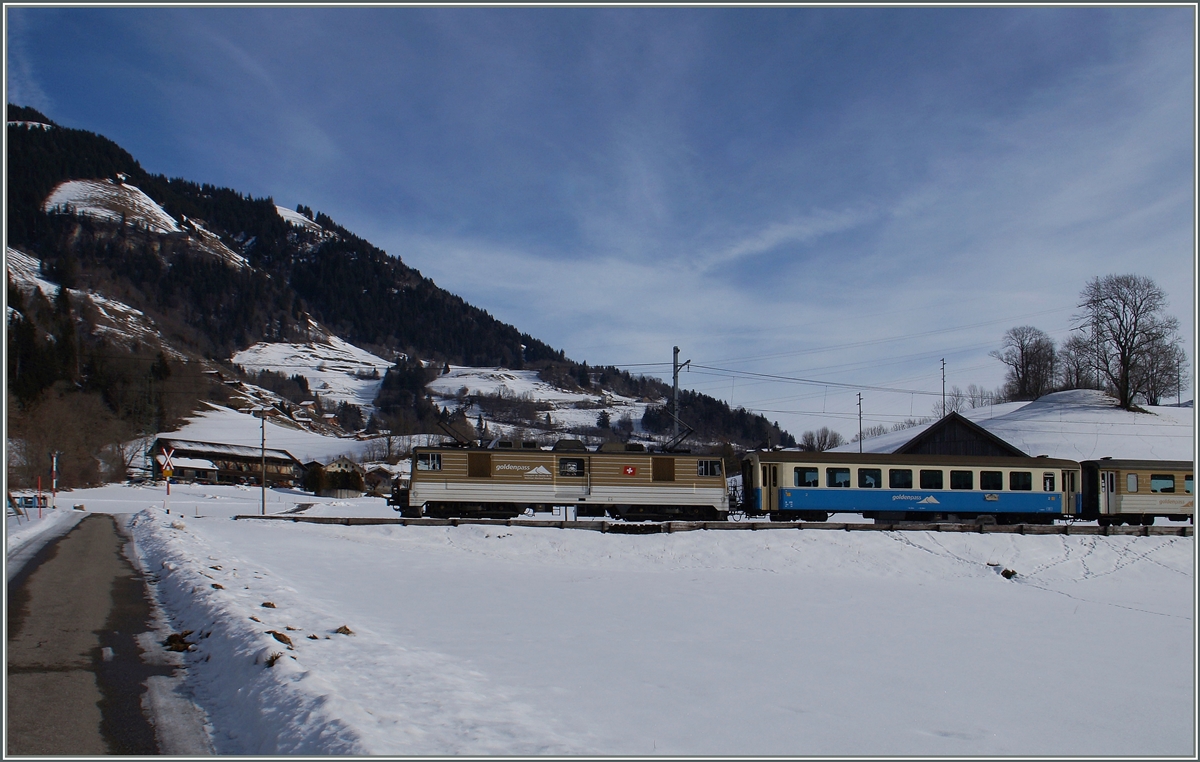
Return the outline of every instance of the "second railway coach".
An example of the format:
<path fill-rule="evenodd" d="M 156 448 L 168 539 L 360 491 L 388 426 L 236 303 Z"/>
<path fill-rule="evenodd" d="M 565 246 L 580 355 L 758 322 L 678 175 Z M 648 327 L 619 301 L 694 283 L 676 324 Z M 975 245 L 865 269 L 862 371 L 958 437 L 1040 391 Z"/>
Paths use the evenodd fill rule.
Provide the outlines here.
<path fill-rule="evenodd" d="M 760 451 L 748 453 L 743 461 L 743 508 L 749 515 L 768 515 L 774 520 L 826 521 L 830 513 L 849 512 L 880 521 L 977 521 L 1003 523 L 1051 523 L 1054 519 L 1078 517 L 1081 509 L 1079 497 L 1079 465 L 1073 461 L 1045 458 L 915 455 L 826 452 Z"/>
<path fill-rule="evenodd" d="M 1151 525 L 1158 516 L 1177 521 L 1194 520 L 1194 465 L 1187 461 L 1105 459 L 1082 461 L 1082 501 L 1084 518 L 1097 520 L 1100 525 L 1140 524 Z"/>
<path fill-rule="evenodd" d="M 639 445 L 607 445 L 594 452 L 577 440 L 560 440 L 551 450 L 500 443 L 494 447 L 455 447 L 415 448 L 409 488 L 389 501 L 407 516 L 513 518 L 527 511 L 574 505 L 577 515 L 652 520 L 689 519 L 719 521 L 728 517 L 728 495 L 720 457 L 675 452 L 649 452 Z"/>

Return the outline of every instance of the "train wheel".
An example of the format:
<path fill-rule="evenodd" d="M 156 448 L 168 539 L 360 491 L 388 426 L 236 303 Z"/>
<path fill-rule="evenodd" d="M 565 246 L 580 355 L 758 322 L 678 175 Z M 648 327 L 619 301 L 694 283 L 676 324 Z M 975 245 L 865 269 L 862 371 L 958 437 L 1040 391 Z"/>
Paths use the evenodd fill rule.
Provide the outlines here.
<path fill-rule="evenodd" d="M 1144 526 L 1149 526 L 1155 524 L 1155 516 L 1151 515 L 1143 515 L 1140 523 Z"/>
<path fill-rule="evenodd" d="M 1109 527 L 1112 523 L 1110 519 L 1106 517 L 1101 517 L 1097 520 L 1099 526 L 1104 527 Z"/>

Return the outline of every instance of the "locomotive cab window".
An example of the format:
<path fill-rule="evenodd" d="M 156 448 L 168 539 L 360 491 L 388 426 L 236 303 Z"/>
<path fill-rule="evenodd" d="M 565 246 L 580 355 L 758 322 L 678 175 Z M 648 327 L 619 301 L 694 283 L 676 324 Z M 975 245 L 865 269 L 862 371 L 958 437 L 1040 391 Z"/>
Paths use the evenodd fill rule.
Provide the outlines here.
<path fill-rule="evenodd" d="M 1194 487 L 1193 484 L 1193 474 L 1187 474 L 1184 479 L 1184 487 L 1185 493 L 1189 494 L 1193 494 Z"/>
<path fill-rule="evenodd" d="M 819 487 L 819 472 L 817 468 L 803 467 L 794 469 L 794 486 L 799 487 Z"/>
<path fill-rule="evenodd" d="M 1135 473 L 1127 474 L 1127 487 L 1126 491 L 1129 493 L 1136 493 L 1138 490 L 1138 475 Z"/>
<path fill-rule="evenodd" d="M 581 458 L 560 458 L 558 466 L 558 475 L 564 477 L 581 477 L 586 475 L 586 461 Z"/>
<path fill-rule="evenodd" d="M 942 470 L 920 470 L 920 488 L 926 490 L 943 489 L 944 479 Z"/>
<path fill-rule="evenodd" d="M 1175 479 L 1174 475 L 1170 475 L 1152 474 L 1150 478 L 1150 488 L 1152 493 L 1175 493 Z"/>
<path fill-rule="evenodd" d="M 1009 473 L 1009 489 L 1015 491 L 1032 491 L 1032 476 L 1031 472 L 1024 472 L 1014 471 Z"/>
<path fill-rule="evenodd" d="M 913 484 L 912 469 L 889 469 L 889 487 L 893 489 L 911 489 Z"/>
<path fill-rule="evenodd" d="M 951 489 L 960 490 L 974 490 L 974 475 L 972 471 L 962 470 L 950 470 L 950 485 Z"/>
<path fill-rule="evenodd" d="M 1052 492 L 1056 491 L 1055 476 L 1054 472 L 1043 472 L 1043 492 Z"/>
<path fill-rule="evenodd" d="M 861 488 L 880 488 L 882 485 L 881 469 L 869 468 L 860 468 L 858 471 L 858 486 Z"/>
<path fill-rule="evenodd" d="M 1001 491 L 1003 488 L 1003 472 L 999 471 L 980 471 L 980 489 L 987 491 Z"/>
<path fill-rule="evenodd" d="M 416 467 L 418 471 L 440 471 L 442 468 L 442 459 L 440 453 L 421 453 L 417 454 Z"/>
<path fill-rule="evenodd" d="M 847 488 L 851 486 L 850 468 L 827 468 L 827 487 Z"/>
<path fill-rule="evenodd" d="M 697 463 L 697 476 L 722 476 L 721 464 L 721 460 L 699 460 Z"/>

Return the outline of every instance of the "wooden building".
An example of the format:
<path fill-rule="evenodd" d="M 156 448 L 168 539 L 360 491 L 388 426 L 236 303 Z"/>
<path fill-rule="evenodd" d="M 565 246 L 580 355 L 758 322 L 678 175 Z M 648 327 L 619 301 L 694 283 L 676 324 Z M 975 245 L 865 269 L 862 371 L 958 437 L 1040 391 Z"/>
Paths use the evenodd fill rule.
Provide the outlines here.
<path fill-rule="evenodd" d="M 160 437 L 153 447 L 154 479 L 161 479 L 165 460 L 164 453 L 173 451 L 174 478 L 184 481 L 196 481 L 216 483 L 233 483 L 258 484 L 263 472 L 263 462 L 265 453 L 266 480 L 267 486 L 295 486 L 300 481 L 304 466 L 286 450 L 249 446 L 204 442 Z"/>
<path fill-rule="evenodd" d="M 991 456 L 1010 457 L 1030 457 L 1026 453 L 1012 445 L 956 412 L 951 412 L 893 451 L 895 454 L 908 455 Z"/>

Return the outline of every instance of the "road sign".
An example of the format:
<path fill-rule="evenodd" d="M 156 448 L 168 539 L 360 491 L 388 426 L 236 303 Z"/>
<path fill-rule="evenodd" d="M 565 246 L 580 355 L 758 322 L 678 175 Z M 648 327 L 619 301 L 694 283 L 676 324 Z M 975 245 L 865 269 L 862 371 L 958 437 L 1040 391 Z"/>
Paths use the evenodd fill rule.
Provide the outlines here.
<path fill-rule="evenodd" d="M 162 453 L 164 458 L 163 465 L 164 472 L 167 470 L 173 470 L 173 465 L 172 458 L 175 451 L 173 448 L 168 451 L 166 447 L 162 447 Z"/>

